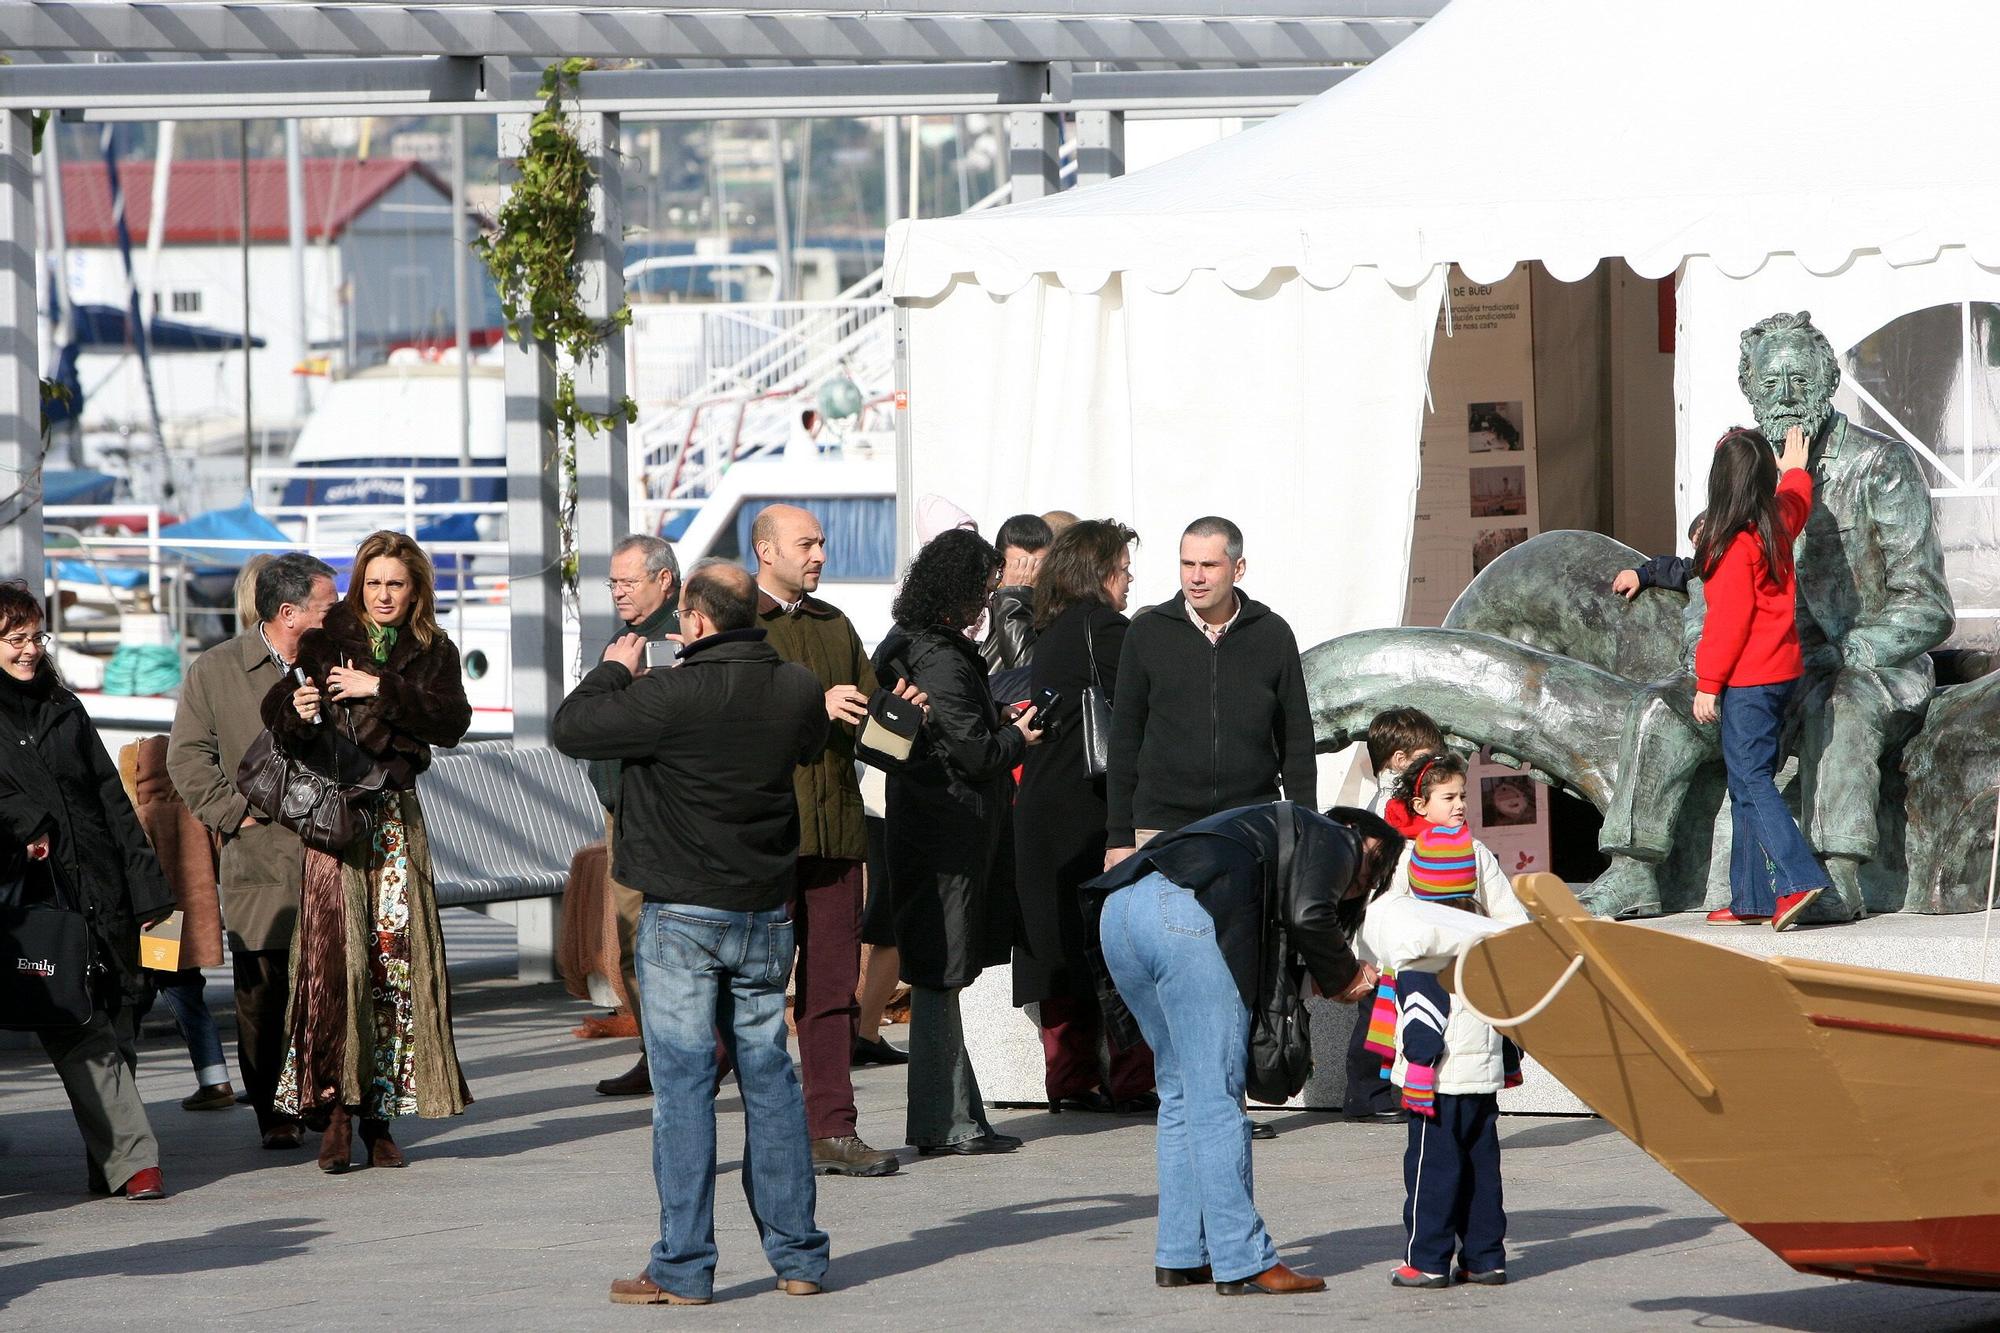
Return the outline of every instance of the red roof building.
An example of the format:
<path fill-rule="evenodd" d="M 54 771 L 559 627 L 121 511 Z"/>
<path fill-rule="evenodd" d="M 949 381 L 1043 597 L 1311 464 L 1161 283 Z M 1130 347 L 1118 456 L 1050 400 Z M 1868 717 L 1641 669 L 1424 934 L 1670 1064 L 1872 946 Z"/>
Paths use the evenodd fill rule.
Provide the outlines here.
<path fill-rule="evenodd" d="M 406 177 L 415 174 L 448 200 L 450 187 L 423 163 L 409 159 L 314 158 L 303 161 L 304 210 L 307 242 L 335 239 L 373 204 Z M 237 244 L 242 239 L 242 193 L 237 159 L 175 161 L 171 167 L 165 245 Z M 72 246 L 108 246 L 117 243 L 109 184 L 103 162 L 75 162 L 62 165 L 67 241 Z M 288 239 L 285 164 L 282 158 L 256 158 L 247 162 L 250 241 L 283 243 Z M 132 243 L 137 246 L 148 243 L 154 164 L 148 160 L 130 159 L 119 164 Z"/>

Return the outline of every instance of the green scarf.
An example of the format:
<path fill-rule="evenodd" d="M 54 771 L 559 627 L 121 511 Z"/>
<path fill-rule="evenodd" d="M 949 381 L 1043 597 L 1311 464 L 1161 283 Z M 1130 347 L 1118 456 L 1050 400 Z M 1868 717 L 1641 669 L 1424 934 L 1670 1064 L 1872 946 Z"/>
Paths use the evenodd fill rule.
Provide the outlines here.
<path fill-rule="evenodd" d="M 394 625 L 379 625 L 368 619 L 366 626 L 373 660 L 378 664 L 384 663 L 397 641 L 398 631 Z"/>

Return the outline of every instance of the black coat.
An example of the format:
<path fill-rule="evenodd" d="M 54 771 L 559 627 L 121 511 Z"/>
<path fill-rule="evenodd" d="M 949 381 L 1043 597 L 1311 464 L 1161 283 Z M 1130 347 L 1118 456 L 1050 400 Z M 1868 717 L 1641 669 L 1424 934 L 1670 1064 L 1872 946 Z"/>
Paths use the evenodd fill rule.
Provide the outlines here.
<path fill-rule="evenodd" d="M 1215 812 L 1278 798 L 1281 779 L 1284 797 L 1311 809 L 1316 799 L 1315 738 L 1298 646 L 1289 625 L 1266 606 L 1241 595 L 1241 612 L 1234 624 L 1216 645 L 1189 620 L 1182 593 L 1134 618 L 1121 659 L 1117 689 L 1121 703 L 1113 722 L 1107 790 L 1107 830 L 1112 846 L 1132 846 L 1135 828 L 1175 830 Z"/>
<path fill-rule="evenodd" d="M 1256 1012 L 1258 997 L 1272 993 L 1263 972 L 1292 961 L 1266 957 L 1261 946 L 1267 913 L 1275 911 L 1287 929 L 1294 952 L 1324 992 L 1333 995 L 1350 985 L 1359 966 L 1349 940 L 1360 914 L 1344 904 L 1364 861 L 1359 834 L 1303 806 L 1291 806 L 1295 841 L 1288 881 L 1276 883 L 1279 845 L 1276 802 L 1225 811 L 1158 838 L 1084 887 L 1083 897 L 1094 970 L 1104 967 L 1096 935 L 1103 902 L 1110 894 L 1156 872 L 1193 893 L 1215 922 L 1217 943 L 1245 1006 Z M 1106 998 L 1106 1021 L 1115 1030 L 1132 1030 L 1111 1004 L 1116 995 L 1107 972 L 1099 975 L 1099 995 Z"/>
<path fill-rule="evenodd" d="M 382 663 L 376 663 L 360 615 L 344 600 L 329 611 L 322 626 L 300 636 L 295 662 L 325 693 L 329 671 L 345 664 L 378 677 L 377 695 L 327 708 L 329 722 L 344 728 L 351 721 L 357 743 L 380 761 L 393 788 L 407 791 L 431 761 L 431 746 L 455 746 L 470 728 L 471 710 L 465 694 L 458 650 L 441 631 L 426 648 L 407 629 L 401 632 Z M 262 718 L 282 745 L 297 752 L 318 738 L 318 727 L 299 717 L 291 702 L 298 685 L 290 677 L 279 679 L 262 700 Z M 334 722 L 336 710 L 344 710 L 347 721 Z"/>
<path fill-rule="evenodd" d="M 11 881 L 20 868 L 24 845 L 44 833 L 50 836 L 50 866 L 87 914 L 99 960 L 106 965 L 113 988 L 127 1000 L 137 999 L 144 987 L 137 949 L 141 923 L 170 913 L 175 901 L 159 864 L 139 824 L 117 771 L 93 724 L 75 695 L 46 675 L 26 688 L 9 679 L 0 684 L 10 697 L 0 708 L 0 876 Z M 100 990 L 100 1003 L 113 1003 L 111 989 Z"/>
<path fill-rule="evenodd" d="M 997 589 L 988 600 L 989 627 L 979 648 L 990 672 L 1013 671 L 1030 665 L 1036 650 L 1037 632 L 1034 627 L 1034 588 L 1009 584 Z"/>
<path fill-rule="evenodd" d="M 1028 748 L 1019 730 L 1004 723 L 989 691 L 985 664 L 975 644 L 944 628 L 910 632 L 899 624 L 878 648 L 873 662 L 878 680 L 904 678 L 928 695 L 929 715 L 910 761 L 887 776 L 887 851 L 894 885 L 895 930 L 904 981 L 935 989 L 953 989 L 970 984 L 983 967 L 1007 961 L 1013 942 L 1013 892 L 1001 850 L 1014 788 L 1012 771 Z"/>
<path fill-rule="evenodd" d="M 552 742 L 559 751 L 582 759 L 622 759 L 613 859 L 620 880 L 650 899 L 738 912 L 770 911 L 789 901 L 795 889 L 800 827 L 793 772 L 824 750 L 829 724 L 822 688 L 810 669 L 783 661 L 757 628 L 715 634 L 686 646 L 677 665 L 634 676 L 617 662 L 604 663 L 586 675 L 560 706 L 552 723 Z"/>
<path fill-rule="evenodd" d="M 1097 679 L 1107 702 L 1111 703 L 1129 620 L 1101 601 L 1070 607 L 1049 624 L 1036 643 L 1032 672 L 1034 698 L 1046 687 L 1061 693 L 1043 742 L 1029 751 L 1013 815 L 1019 924 L 1012 973 L 1015 1005 L 1024 1005 L 1059 996 L 1092 998 L 1095 986 L 1083 955 L 1085 927 L 1078 901 L 1078 886 L 1102 873 L 1105 845 L 1105 779 L 1086 775 L 1081 717 L 1083 691 L 1092 684 L 1091 655 L 1094 651 Z"/>

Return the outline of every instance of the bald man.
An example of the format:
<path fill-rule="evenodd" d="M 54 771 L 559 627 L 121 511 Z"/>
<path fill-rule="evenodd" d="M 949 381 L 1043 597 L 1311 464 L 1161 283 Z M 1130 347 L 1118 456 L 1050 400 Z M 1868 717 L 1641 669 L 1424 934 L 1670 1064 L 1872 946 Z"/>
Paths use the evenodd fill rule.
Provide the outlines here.
<path fill-rule="evenodd" d="M 805 508 L 773 504 L 759 513 L 750 532 L 758 567 L 758 620 L 779 657 L 812 670 L 821 687 L 830 724 L 826 746 L 794 775 L 801 830 L 797 885 L 791 906 L 798 951 L 794 1012 L 815 1173 L 860 1176 L 887 1175 L 898 1169 L 894 1152 L 874 1150 L 859 1137 L 851 1071 L 855 1047 L 866 839 L 865 817 L 855 768 L 854 727 L 864 718 L 877 682 L 855 628 L 838 609 L 814 597 L 827 557 L 822 524 Z"/>

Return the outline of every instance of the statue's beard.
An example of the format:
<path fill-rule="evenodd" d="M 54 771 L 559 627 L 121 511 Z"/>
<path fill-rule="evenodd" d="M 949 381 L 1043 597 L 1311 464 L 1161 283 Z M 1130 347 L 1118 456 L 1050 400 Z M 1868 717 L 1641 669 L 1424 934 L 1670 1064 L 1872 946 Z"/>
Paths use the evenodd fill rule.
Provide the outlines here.
<path fill-rule="evenodd" d="M 1815 440 L 1831 415 L 1832 407 L 1829 399 L 1822 399 L 1801 408 L 1784 408 L 1776 406 L 1757 410 L 1756 417 L 1759 430 L 1775 448 L 1781 448 L 1787 431 L 1794 426 L 1803 427 L 1808 441 Z"/>

